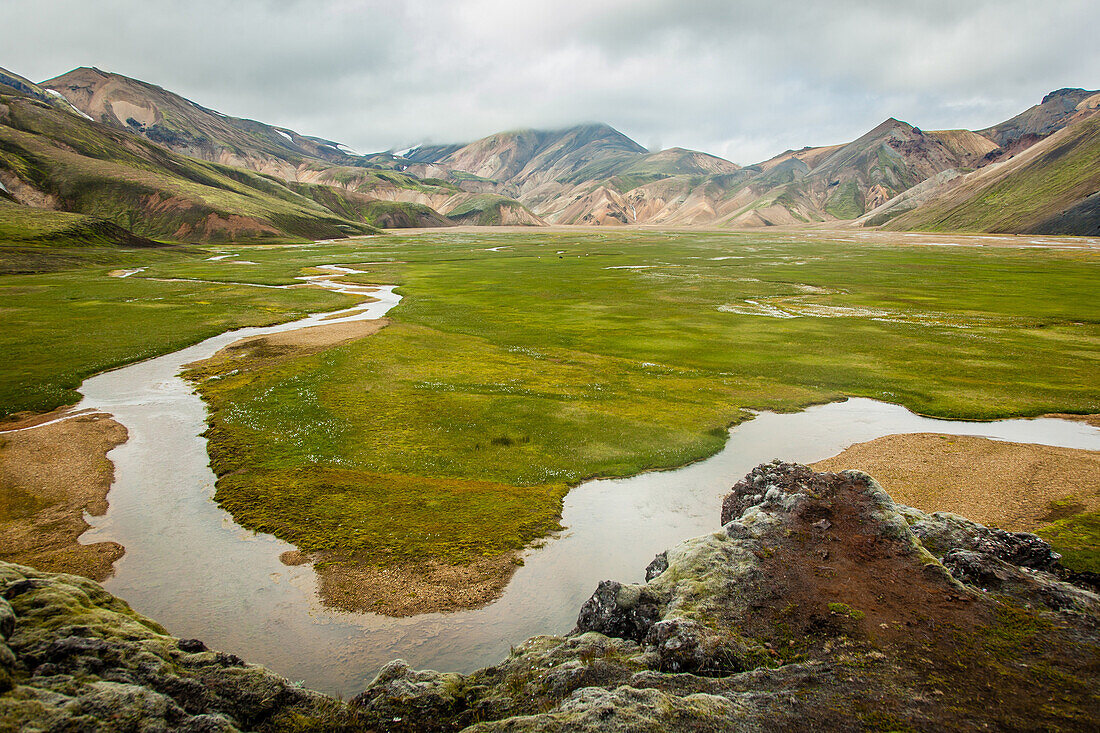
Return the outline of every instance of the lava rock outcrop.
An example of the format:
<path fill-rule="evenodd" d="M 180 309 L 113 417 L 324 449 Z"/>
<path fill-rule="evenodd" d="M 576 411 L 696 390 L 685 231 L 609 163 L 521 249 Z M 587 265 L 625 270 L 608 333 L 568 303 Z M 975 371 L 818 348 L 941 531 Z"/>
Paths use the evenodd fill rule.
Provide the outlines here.
<path fill-rule="evenodd" d="M 0 564 L 0 724 L 24 729 L 498 731 L 922 730 L 1021 729 L 1096 730 L 1100 725 L 1096 692 L 1100 667 L 1100 597 L 1057 578 L 1059 556 L 1036 536 L 990 529 L 951 514 L 927 513 L 896 504 L 872 478 L 859 472 L 817 473 L 804 466 L 777 462 L 760 465 L 735 486 L 722 505 L 722 528 L 662 552 L 646 570 L 644 583 L 602 582 L 581 610 L 576 630 L 564 637 L 540 636 L 521 644 L 500 664 L 466 675 L 413 670 L 400 661 L 386 665 L 365 691 L 346 703 L 309 692 L 235 657 L 206 650 L 200 641 L 175 639 L 88 580 Z"/>

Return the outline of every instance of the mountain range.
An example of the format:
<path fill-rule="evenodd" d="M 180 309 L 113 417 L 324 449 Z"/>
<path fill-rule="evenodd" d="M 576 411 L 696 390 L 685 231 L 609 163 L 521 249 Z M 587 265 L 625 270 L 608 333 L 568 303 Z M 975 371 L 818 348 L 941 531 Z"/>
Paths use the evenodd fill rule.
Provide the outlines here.
<path fill-rule="evenodd" d="M 254 121 L 228 116 L 154 85 L 94 68 L 80 68 L 38 84 L 0 68 L 0 202 L 51 211 L 68 212 L 107 221 L 132 236 L 162 241 L 249 241 L 277 237 L 331 238 L 401 227 L 463 224 L 707 226 L 735 228 L 816 223 L 926 230 L 1100 234 L 1100 92 L 1062 88 L 1008 121 L 980 130 L 925 131 L 892 117 L 850 143 L 790 151 L 746 167 L 704 152 L 675 148 L 652 152 L 606 124 L 590 123 L 559 130 L 521 130 L 498 133 L 467 144 L 426 145 L 403 151 L 361 154 L 337 142 Z"/>

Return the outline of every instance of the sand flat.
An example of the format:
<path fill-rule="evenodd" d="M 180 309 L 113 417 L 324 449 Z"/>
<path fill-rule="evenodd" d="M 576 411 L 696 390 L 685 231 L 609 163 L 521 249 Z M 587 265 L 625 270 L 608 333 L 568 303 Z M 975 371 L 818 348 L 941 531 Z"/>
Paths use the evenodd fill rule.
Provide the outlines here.
<path fill-rule="evenodd" d="M 0 559 L 33 566 L 41 570 L 79 574 L 100 581 L 111 575 L 113 563 L 123 555 L 125 549 L 117 542 L 102 542 L 89 545 L 81 545 L 77 539 L 89 526 L 84 518 L 84 510 L 94 516 L 102 516 L 108 508 L 107 495 L 114 476 L 114 467 L 106 453 L 127 439 L 127 429 L 103 412 L 84 412 L 62 420 L 46 423 L 27 420 L 24 428 L 0 435 L 0 536 L 4 537 Z"/>
<path fill-rule="evenodd" d="M 927 511 L 946 511 L 959 514 L 986 525 L 1013 531 L 1032 531 L 1066 513 L 1100 510 L 1100 452 L 1031 444 L 996 441 L 978 437 L 921 433 L 891 435 L 852 446 L 837 456 L 811 464 L 822 472 L 857 468 L 874 476 L 896 501 Z M 1061 510 L 1052 506 L 1060 502 Z"/>

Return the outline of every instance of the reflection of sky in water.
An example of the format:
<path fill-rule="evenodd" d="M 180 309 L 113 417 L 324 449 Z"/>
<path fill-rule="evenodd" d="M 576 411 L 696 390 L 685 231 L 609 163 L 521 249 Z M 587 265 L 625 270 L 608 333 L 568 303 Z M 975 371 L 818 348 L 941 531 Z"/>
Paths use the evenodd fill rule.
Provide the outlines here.
<path fill-rule="evenodd" d="M 639 581 L 653 555 L 683 539 L 718 528 L 720 500 L 729 487 L 756 464 L 778 457 L 807 463 L 835 454 L 851 444 L 898 432 L 943 432 L 1100 450 L 1100 430 L 1075 422 L 1047 419 L 972 423 L 921 418 L 897 406 L 861 399 L 815 407 L 793 414 L 764 413 L 733 430 L 724 451 L 709 459 L 675 471 L 647 473 L 632 478 L 592 481 L 575 488 L 565 500 L 563 523 L 567 529 L 540 549 L 530 551 L 501 599 L 480 610 L 397 619 L 327 610 L 314 600 L 315 577 L 310 567 L 283 567 L 277 557 L 289 544 L 244 530 L 211 501 L 214 483 L 201 433 L 206 429 L 204 404 L 176 374 L 183 364 L 206 357 L 238 338 L 292 328 L 286 324 L 268 329 L 249 329 L 220 336 L 184 350 L 97 376 L 84 383 L 82 405 L 109 411 L 130 430 L 130 440 L 109 454 L 117 468 L 108 511 L 82 539 L 85 543 L 113 539 L 127 547 L 106 587 L 183 637 L 197 637 L 322 691 L 350 695 L 362 689 L 382 663 L 401 656 L 417 667 L 465 672 L 503 659 L 511 646 L 537 634 L 569 632 L 580 605 L 602 579 Z M 374 319 L 399 300 L 387 289 L 374 293 L 381 301 L 352 309 Z M 318 314 L 297 325 L 312 325 L 333 314 Z"/>

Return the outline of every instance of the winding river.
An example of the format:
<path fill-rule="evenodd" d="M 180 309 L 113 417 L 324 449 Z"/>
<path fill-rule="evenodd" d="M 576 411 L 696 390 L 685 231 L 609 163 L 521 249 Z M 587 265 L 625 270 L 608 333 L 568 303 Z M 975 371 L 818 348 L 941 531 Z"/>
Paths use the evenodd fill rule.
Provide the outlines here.
<path fill-rule="evenodd" d="M 710 459 L 679 469 L 622 479 L 590 481 L 571 490 L 564 503 L 563 533 L 530 551 L 501 598 L 483 609 L 400 619 L 327 610 L 316 600 L 316 577 L 309 566 L 285 567 L 277 557 L 291 546 L 273 537 L 244 530 L 212 501 L 215 480 L 206 453 L 204 403 L 177 374 L 184 364 L 205 358 L 238 339 L 315 325 L 380 317 L 400 300 L 391 287 L 372 289 L 318 276 L 312 282 L 342 292 L 373 295 L 378 301 L 334 314 L 321 314 L 269 328 L 250 328 L 223 334 L 181 351 L 104 373 L 84 381 L 80 406 L 109 412 L 129 430 L 129 440 L 108 454 L 117 469 L 105 517 L 87 517 L 93 527 L 80 538 L 85 542 L 115 540 L 127 549 L 105 587 L 179 636 L 200 638 L 211 647 L 229 651 L 324 692 L 348 696 L 360 691 L 383 663 L 400 656 L 416 667 L 465 672 L 501 660 L 514 645 L 536 634 L 569 632 L 579 607 L 602 578 L 637 582 L 654 554 L 688 537 L 718 528 L 720 499 L 734 481 L 757 464 L 776 457 L 808 463 L 834 455 L 853 443 L 899 432 L 936 432 L 1100 450 L 1100 431 L 1083 423 L 1054 419 L 1012 420 L 983 423 L 934 420 L 915 415 L 898 406 L 859 398 L 811 408 L 795 414 L 762 413 L 732 430 L 726 447 Z M 356 271 L 332 265 L 330 272 L 344 274 Z"/>

